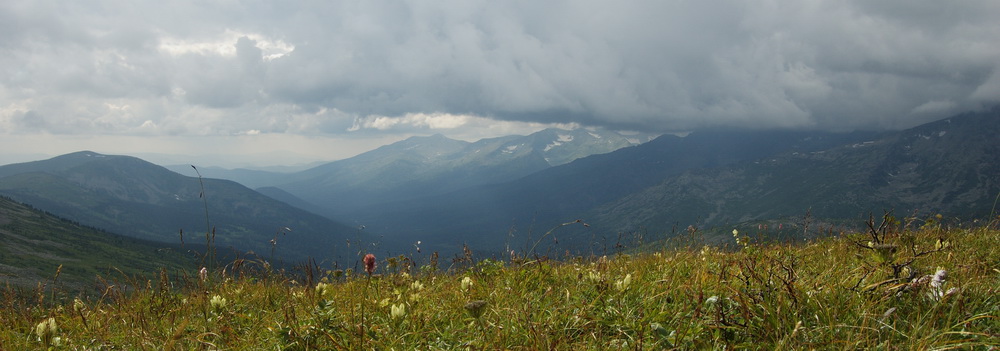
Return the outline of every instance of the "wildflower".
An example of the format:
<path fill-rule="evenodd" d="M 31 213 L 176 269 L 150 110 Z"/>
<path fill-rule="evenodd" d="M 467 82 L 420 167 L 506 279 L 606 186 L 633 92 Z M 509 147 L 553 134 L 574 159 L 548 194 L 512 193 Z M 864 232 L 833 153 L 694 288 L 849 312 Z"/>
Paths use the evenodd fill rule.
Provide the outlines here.
<path fill-rule="evenodd" d="M 601 275 L 594 271 L 588 271 L 587 278 L 592 281 L 600 281 L 601 279 Z"/>
<path fill-rule="evenodd" d="M 405 304 L 401 303 L 399 304 L 393 304 L 390 308 L 391 312 L 390 314 L 392 318 L 397 320 L 402 318 L 406 315 Z"/>
<path fill-rule="evenodd" d="M 208 276 L 208 272 L 206 267 L 202 267 L 199 271 L 199 279 L 203 282 L 207 280 Z"/>
<path fill-rule="evenodd" d="M 939 268 L 936 272 L 931 279 L 930 283 L 929 283 L 931 287 L 938 289 L 943 285 L 947 277 L 947 272 L 944 268 Z"/>
<path fill-rule="evenodd" d="M 315 292 L 318 297 L 323 298 L 329 290 L 329 285 L 321 282 L 317 284 L 315 288 Z"/>
<path fill-rule="evenodd" d="M 74 312 L 81 313 L 86 310 L 86 306 L 84 302 L 79 298 L 74 298 L 73 305 Z"/>
<path fill-rule="evenodd" d="M 364 270 L 366 271 L 369 276 L 373 273 L 376 267 L 376 259 L 374 255 L 372 254 L 367 254 L 363 259 L 364 266 Z"/>
<path fill-rule="evenodd" d="M 415 281 L 410 284 L 410 288 L 418 291 L 423 289 L 424 287 L 424 285 L 418 280 L 419 281 Z"/>
<path fill-rule="evenodd" d="M 215 310 L 220 310 L 224 309 L 227 303 L 226 299 L 218 295 L 214 295 L 210 300 L 210 304 L 214 311 Z"/>
<path fill-rule="evenodd" d="M 461 282 L 461 286 L 463 291 L 468 291 L 473 284 L 473 280 L 471 279 L 472 278 L 467 276 L 463 278 Z"/>
<path fill-rule="evenodd" d="M 481 300 L 475 300 L 468 303 L 463 306 L 469 314 L 474 318 L 479 319 L 483 313 L 488 302 Z"/>
<path fill-rule="evenodd" d="M 714 295 L 706 299 L 705 303 L 711 305 L 712 305 L 718 302 L 719 298 L 718 296 Z"/>
<path fill-rule="evenodd" d="M 58 339 L 56 336 L 59 330 L 54 318 L 49 318 L 36 325 L 35 329 L 35 333 L 37 336 L 39 341 L 43 342 L 46 346 L 56 344 L 58 344 Z"/>
<path fill-rule="evenodd" d="M 627 274 L 622 280 L 616 282 L 615 286 L 620 290 L 624 290 L 627 289 L 630 284 L 632 279 L 631 274 Z"/>
<path fill-rule="evenodd" d="M 738 235 L 739 233 L 737 229 L 733 229 L 733 232 L 732 230 L 733 237 L 738 237 Z"/>

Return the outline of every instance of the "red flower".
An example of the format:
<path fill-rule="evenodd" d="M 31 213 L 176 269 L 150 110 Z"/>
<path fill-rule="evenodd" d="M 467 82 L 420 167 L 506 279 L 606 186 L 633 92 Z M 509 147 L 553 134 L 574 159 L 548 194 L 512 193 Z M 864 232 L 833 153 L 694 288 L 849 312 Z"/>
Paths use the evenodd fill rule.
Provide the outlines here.
<path fill-rule="evenodd" d="M 370 275 L 373 273 L 376 267 L 376 259 L 374 255 L 372 254 L 367 254 L 363 259 L 364 267 L 365 271 Z"/>

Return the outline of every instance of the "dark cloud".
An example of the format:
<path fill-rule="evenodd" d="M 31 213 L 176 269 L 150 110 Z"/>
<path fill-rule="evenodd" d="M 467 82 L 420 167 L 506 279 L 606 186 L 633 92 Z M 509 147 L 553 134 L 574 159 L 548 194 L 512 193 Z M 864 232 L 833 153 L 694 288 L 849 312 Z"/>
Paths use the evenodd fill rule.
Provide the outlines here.
<path fill-rule="evenodd" d="M 283 3 L 78 1 L 74 2 L 12 1 L 0 5 L 0 123 L 12 127 L 17 111 L 37 111 L 48 119 L 42 128 L 56 130 L 96 129 L 105 132 L 118 124 L 120 133 L 159 128 L 165 133 L 243 133 L 249 130 L 280 133 L 346 133 L 360 119 L 377 116 L 416 122 L 407 115 L 441 113 L 540 123 L 567 123 L 670 132 L 715 125 L 839 129 L 903 128 L 958 112 L 1000 102 L 1000 6 L 994 1 L 941 2 L 921 1 L 882 1 L 674 2 L 654 1 L 596 2 L 479 1 L 421 2 L 341 1 L 303 4 Z"/>

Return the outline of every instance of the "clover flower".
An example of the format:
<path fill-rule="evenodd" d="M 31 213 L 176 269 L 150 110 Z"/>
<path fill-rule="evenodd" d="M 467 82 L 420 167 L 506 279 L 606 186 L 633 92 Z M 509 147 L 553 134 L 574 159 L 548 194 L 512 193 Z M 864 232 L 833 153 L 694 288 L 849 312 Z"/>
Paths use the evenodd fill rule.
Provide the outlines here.
<path fill-rule="evenodd" d="M 461 283 L 461 287 L 463 291 L 468 291 L 471 287 L 473 284 L 473 280 L 469 277 L 467 276 L 462 279 Z"/>

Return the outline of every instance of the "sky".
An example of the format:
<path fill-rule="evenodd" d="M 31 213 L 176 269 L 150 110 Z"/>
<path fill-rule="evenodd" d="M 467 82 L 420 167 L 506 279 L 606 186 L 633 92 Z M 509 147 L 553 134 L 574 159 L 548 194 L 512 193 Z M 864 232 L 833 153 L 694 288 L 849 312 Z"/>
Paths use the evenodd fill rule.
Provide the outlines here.
<path fill-rule="evenodd" d="M 209 163 L 216 166 L 287 165 L 344 158 L 414 135 L 440 134 L 465 140 L 533 132 L 548 127 L 572 128 L 591 127 L 663 133 L 675 133 L 720 126 L 763 129 L 778 128 L 837 130 L 901 129 L 1000 103 L 1000 2 L 919 0 L 605 1 L 366 0 L 268 1 L 7 0 L 0 2 L 0 165 L 85 150 L 114 154 L 142 155 L 162 163 Z"/>

